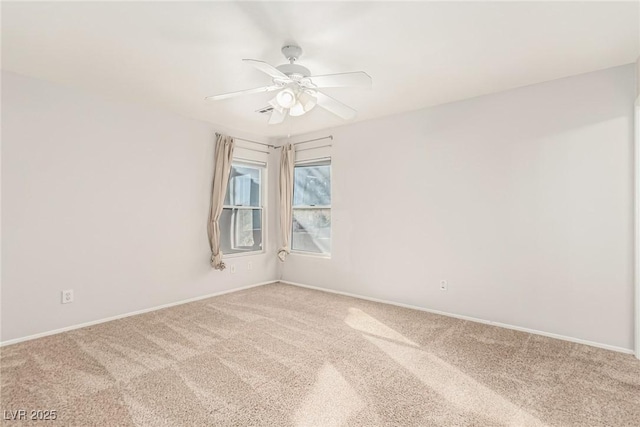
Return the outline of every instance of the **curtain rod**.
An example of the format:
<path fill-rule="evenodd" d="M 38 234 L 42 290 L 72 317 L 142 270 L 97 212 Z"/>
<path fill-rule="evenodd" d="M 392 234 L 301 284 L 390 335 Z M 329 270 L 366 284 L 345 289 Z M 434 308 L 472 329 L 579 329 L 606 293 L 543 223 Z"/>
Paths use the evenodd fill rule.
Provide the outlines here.
<path fill-rule="evenodd" d="M 264 146 L 268 148 L 277 148 L 277 147 L 271 144 L 264 143 L 252 140 L 242 138 L 231 136 L 234 140 L 237 140 L 249 142 L 257 144 Z M 221 134 L 216 132 L 216 136 L 222 135 Z"/>
<path fill-rule="evenodd" d="M 256 141 L 232 136 L 235 140 L 237 140 L 249 142 L 265 146 L 268 148 L 272 148 L 277 149 L 281 148 L 281 146 L 275 146 L 271 144 L 268 144 Z M 293 144 L 295 146 L 301 144 L 313 142 L 322 140 L 326 139 L 330 139 L 333 140 L 333 135 L 329 135 L 327 136 L 313 139 L 304 141 L 297 142 Z M 216 132 L 216 135 L 218 136 L 222 134 L 220 134 Z"/>
<path fill-rule="evenodd" d="M 317 149 L 322 148 L 329 147 L 333 146 L 330 144 L 325 144 L 327 145 L 322 145 L 317 147 L 305 148 L 297 150 L 296 151 L 296 152 L 300 152 L 304 151 Z"/>
<path fill-rule="evenodd" d="M 295 145 L 303 144 L 311 142 L 320 141 L 320 140 L 329 139 L 333 140 L 333 135 L 327 135 L 329 136 L 322 137 L 304 141 L 297 142 L 291 145 L 297 146 Z M 275 149 L 281 148 L 283 146 L 276 146 Z"/>

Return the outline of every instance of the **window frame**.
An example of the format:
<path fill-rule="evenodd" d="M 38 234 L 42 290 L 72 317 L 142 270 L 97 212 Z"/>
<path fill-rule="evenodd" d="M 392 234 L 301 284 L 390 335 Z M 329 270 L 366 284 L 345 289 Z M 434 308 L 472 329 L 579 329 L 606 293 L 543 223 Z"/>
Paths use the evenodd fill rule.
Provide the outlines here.
<path fill-rule="evenodd" d="M 297 161 L 294 162 L 294 177 L 295 175 L 295 167 L 300 166 L 308 166 L 325 162 L 327 162 L 331 172 L 330 177 L 330 192 L 332 199 L 332 203 L 329 205 L 301 205 L 295 206 L 294 201 L 292 196 L 292 224 L 290 230 L 291 254 L 318 258 L 331 259 L 332 252 L 315 252 L 302 250 L 293 248 L 293 239 L 294 235 L 293 228 L 293 214 L 296 209 L 300 210 L 309 209 L 329 209 L 331 218 L 332 214 L 333 194 L 333 186 L 332 159 L 330 155 L 316 158 Z M 329 234 L 332 244 L 333 242 L 333 227 L 330 226 Z M 294 186 L 293 191 L 295 194 L 295 179 L 293 184 Z"/>
<path fill-rule="evenodd" d="M 267 214 L 267 191 L 268 163 L 240 158 L 235 158 L 231 162 L 232 166 L 247 167 L 257 169 L 260 175 L 260 182 L 259 201 L 258 206 L 232 205 L 223 204 L 223 209 L 234 209 L 238 210 L 242 209 L 251 210 L 259 210 L 261 213 L 261 235 L 262 246 L 260 250 L 256 250 L 232 253 L 223 253 L 223 259 L 260 255 L 266 253 L 267 239 L 268 234 L 267 229 L 268 222 L 266 218 Z M 230 234 L 235 232 L 231 229 Z"/>

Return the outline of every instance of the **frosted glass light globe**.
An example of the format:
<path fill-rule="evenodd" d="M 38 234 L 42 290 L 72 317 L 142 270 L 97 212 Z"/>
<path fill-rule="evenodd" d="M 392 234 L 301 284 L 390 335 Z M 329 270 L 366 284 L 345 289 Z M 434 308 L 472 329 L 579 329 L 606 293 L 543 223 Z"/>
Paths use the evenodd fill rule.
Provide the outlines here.
<path fill-rule="evenodd" d="M 276 97 L 277 102 L 281 107 L 285 108 L 289 108 L 293 107 L 296 102 L 296 98 L 295 94 L 292 90 L 287 88 L 278 93 Z"/>

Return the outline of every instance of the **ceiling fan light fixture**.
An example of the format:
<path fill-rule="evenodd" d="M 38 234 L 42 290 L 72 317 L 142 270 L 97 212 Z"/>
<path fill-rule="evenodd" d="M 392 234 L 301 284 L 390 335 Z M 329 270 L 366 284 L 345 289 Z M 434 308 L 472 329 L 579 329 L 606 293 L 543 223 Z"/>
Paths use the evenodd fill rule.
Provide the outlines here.
<path fill-rule="evenodd" d="M 306 113 L 306 111 L 300 101 L 297 101 L 289 110 L 289 115 L 295 117 L 300 116 Z"/>
<path fill-rule="evenodd" d="M 305 90 L 298 95 L 298 100 L 302 107 L 305 113 L 314 108 L 317 103 L 317 100 L 312 91 Z"/>
<path fill-rule="evenodd" d="M 292 89 L 287 88 L 277 93 L 276 100 L 277 104 L 283 108 L 289 108 L 293 107 L 296 103 L 297 99 L 296 95 Z"/>

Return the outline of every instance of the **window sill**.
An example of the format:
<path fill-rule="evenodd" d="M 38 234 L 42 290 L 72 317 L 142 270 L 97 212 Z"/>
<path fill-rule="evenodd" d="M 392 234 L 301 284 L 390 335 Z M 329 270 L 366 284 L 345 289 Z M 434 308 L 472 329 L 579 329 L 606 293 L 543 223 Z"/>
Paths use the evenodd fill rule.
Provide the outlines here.
<path fill-rule="evenodd" d="M 290 254 L 291 255 L 306 257 L 324 259 L 330 260 L 331 258 L 331 254 L 321 253 L 305 252 L 295 251 L 291 251 Z"/>
<path fill-rule="evenodd" d="M 226 259 L 243 257 L 252 256 L 262 255 L 266 253 L 263 249 L 262 251 L 255 251 L 239 253 L 225 254 L 223 254 L 222 260 Z"/>

